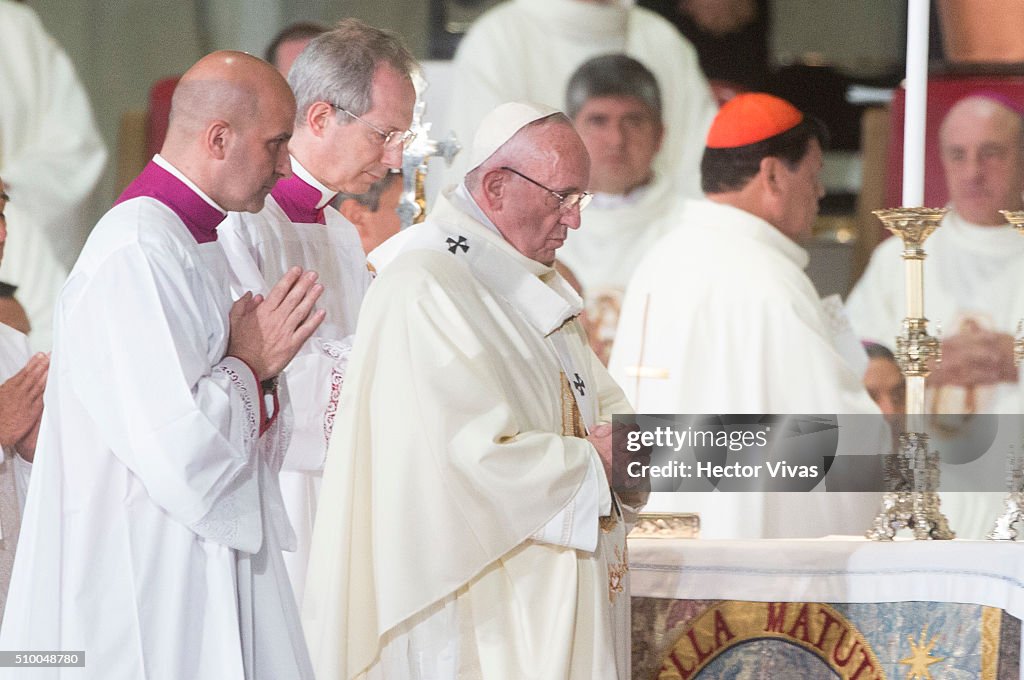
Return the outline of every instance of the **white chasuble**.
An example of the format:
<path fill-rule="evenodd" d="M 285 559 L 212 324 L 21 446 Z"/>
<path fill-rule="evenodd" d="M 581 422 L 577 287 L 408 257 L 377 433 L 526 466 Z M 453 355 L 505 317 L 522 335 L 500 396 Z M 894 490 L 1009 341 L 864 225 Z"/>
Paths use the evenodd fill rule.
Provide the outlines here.
<path fill-rule="evenodd" d="M 347 678 L 427 679 L 482 677 L 491 680 L 533 678 L 628 679 L 628 606 L 624 533 L 596 450 L 582 435 L 587 423 L 603 422 L 629 410 L 622 394 L 592 353 L 576 320 L 581 301 L 556 272 L 519 254 L 494 230 L 470 216 L 473 209 L 459 196 L 442 198 L 427 222 L 402 233 L 403 250 L 383 266 L 365 301 L 326 468 L 303 608 L 303 620 L 319 680 Z"/>
<path fill-rule="evenodd" d="M 879 413 L 860 381 L 834 346 L 820 301 L 804 270 L 807 252 L 765 221 L 736 208 L 705 200 L 686 202 L 683 222 L 658 241 L 638 266 L 627 290 L 609 368 L 639 413 L 694 414 L 840 414 Z M 874 494 L 721 492 L 653 493 L 647 509 L 700 512 L 702 537 L 714 538 L 809 537 L 838 533 L 863 533 L 878 506 Z"/>
<path fill-rule="evenodd" d="M 327 312 L 323 323 L 285 369 L 294 424 L 280 479 L 287 512 L 297 537 L 296 550 L 284 556 L 297 601 L 301 600 L 326 450 L 337 411 L 359 309 L 371 279 L 357 229 L 327 203 L 335 196 L 292 157 L 293 176 L 278 182 L 260 213 L 231 213 L 218 228 L 218 239 L 232 268 L 232 295 L 237 298 L 246 292 L 265 293 L 294 265 L 317 272 L 325 290 L 316 305 Z"/>

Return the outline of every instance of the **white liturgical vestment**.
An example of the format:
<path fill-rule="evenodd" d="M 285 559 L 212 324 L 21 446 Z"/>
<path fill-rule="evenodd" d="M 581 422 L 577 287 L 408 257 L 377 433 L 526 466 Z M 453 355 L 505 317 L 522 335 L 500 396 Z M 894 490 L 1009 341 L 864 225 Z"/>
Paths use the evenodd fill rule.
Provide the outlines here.
<path fill-rule="evenodd" d="M 4 93 L 0 100 L 0 173 L 12 198 L 6 210 L 11 229 L 0 274 L 0 280 L 19 286 L 17 297 L 24 307 L 33 328 L 29 339 L 34 349 L 50 349 L 54 303 L 88 230 L 82 208 L 104 169 L 107 154 L 94 121 L 87 97 L 66 54 L 45 30 L 34 11 L 23 4 L 0 0 L 0 90 Z"/>
<path fill-rule="evenodd" d="M 834 346 L 821 303 L 804 269 L 808 253 L 764 220 L 734 207 L 705 200 L 686 202 L 685 221 L 660 240 L 638 266 L 626 294 L 609 369 L 640 414 L 878 414 L 878 410 L 862 386 L 860 376 L 850 369 Z M 813 537 L 839 533 L 863 533 L 878 507 L 875 494 L 717 492 L 653 492 L 647 510 L 698 511 L 701 515 L 701 536 L 709 538 Z"/>
<path fill-rule="evenodd" d="M 514 251 L 462 189 L 442 197 L 426 222 L 400 234 L 404 247 L 381 270 L 366 298 L 326 466 L 302 615 L 318 680 L 368 678 L 441 680 L 476 677 L 498 680 L 530 678 L 620 680 L 628 679 L 629 598 L 623 514 L 610 492 L 596 449 L 583 436 L 583 422 L 593 425 L 629 408 L 622 394 L 595 357 L 573 316 L 580 311 L 580 299 L 555 271 Z"/>
<path fill-rule="evenodd" d="M 357 229 L 328 203 L 336 194 L 320 183 L 293 158 L 293 176 L 278 182 L 260 213 L 231 213 L 218 229 L 219 239 L 233 271 L 233 294 L 236 298 L 248 291 L 265 294 L 293 265 L 317 272 L 325 289 L 316 306 L 326 311 L 326 318 L 285 370 L 294 420 L 292 435 L 280 477 L 283 497 L 297 540 L 297 550 L 285 554 L 285 562 L 299 602 L 302 594 L 324 460 L 336 412 L 360 305 L 371 279 Z"/>
<path fill-rule="evenodd" d="M 496 106 L 507 101 L 531 101 L 564 110 L 566 85 L 574 71 L 590 58 L 612 53 L 625 53 L 641 62 L 655 75 L 660 87 L 666 136 L 655 162 L 658 169 L 674 179 L 676 186 L 691 196 L 700 195 L 699 165 L 706 133 L 716 109 L 711 90 L 699 67 L 696 51 L 674 26 L 654 12 L 621 0 L 604 5 L 580 0 L 510 0 L 483 14 L 471 27 L 460 44 L 454 60 L 454 78 L 449 118 L 457 137 L 468 145 L 483 117 Z M 468 153 L 456 156 L 447 177 L 461 179 L 467 170 Z"/>
<path fill-rule="evenodd" d="M 227 355 L 229 296 L 227 262 L 214 239 L 224 212 L 158 155 L 95 227 L 61 295 L 41 432 L 0 640 L 0 650 L 86 650 L 86 667 L 33 669 L 33 677 L 48 679 L 173 678 L 313 679 L 297 611 L 280 552 L 293 541 L 276 483 L 287 437 L 287 422 L 274 416 L 251 370 L 240 360 Z M 23 669 L 0 669 L 0 678 L 23 678 Z"/>

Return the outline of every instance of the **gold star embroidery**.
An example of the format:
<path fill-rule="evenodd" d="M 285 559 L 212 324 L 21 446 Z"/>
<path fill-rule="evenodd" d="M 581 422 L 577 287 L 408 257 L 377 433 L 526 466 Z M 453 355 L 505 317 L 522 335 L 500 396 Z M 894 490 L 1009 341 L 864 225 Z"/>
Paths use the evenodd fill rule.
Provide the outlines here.
<path fill-rule="evenodd" d="M 911 648 L 911 656 L 900 660 L 899 663 L 910 666 L 906 676 L 906 680 L 934 680 L 928 667 L 932 664 L 943 661 L 945 657 L 932 657 L 931 652 L 937 642 L 938 636 L 934 636 L 926 645 L 927 625 L 921 631 L 919 640 L 916 644 L 912 637 L 908 636 L 907 639 Z"/>

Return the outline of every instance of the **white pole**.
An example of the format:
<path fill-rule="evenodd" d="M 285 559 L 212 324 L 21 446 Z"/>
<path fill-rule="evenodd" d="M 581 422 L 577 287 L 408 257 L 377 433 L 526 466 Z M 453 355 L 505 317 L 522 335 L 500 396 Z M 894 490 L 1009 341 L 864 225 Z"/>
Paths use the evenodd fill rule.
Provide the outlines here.
<path fill-rule="evenodd" d="M 905 84 L 905 108 L 902 207 L 922 207 L 924 200 L 925 127 L 926 123 L 930 0 L 908 0 L 906 73 Z"/>

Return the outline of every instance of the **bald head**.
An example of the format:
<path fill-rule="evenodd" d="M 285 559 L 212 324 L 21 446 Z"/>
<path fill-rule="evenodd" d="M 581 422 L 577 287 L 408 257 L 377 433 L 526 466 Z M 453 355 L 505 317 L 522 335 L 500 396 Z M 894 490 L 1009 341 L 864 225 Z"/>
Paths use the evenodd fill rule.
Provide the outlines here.
<path fill-rule="evenodd" d="M 161 153 L 224 209 L 256 211 L 262 208 L 263 200 L 278 178 L 288 175 L 287 141 L 291 135 L 295 109 L 294 98 L 285 80 L 275 68 L 262 60 L 242 52 L 218 51 L 204 57 L 186 72 L 177 85 L 172 100 L 168 131 Z"/>
<path fill-rule="evenodd" d="M 1024 188 L 1024 122 L 1019 114 L 1006 104 L 993 97 L 982 95 L 971 95 L 959 101 L 951 107 L 940 127 L 939 136 L 943 165 L 951 203 L 960 215 L 969 222 L 981 225 L 1000 225 L 1005 223 L 998 210 L 1020 210 L 1022 206 L 1021 193 Z"/>

